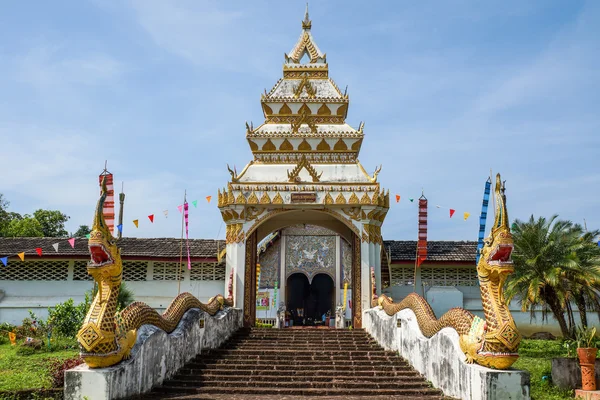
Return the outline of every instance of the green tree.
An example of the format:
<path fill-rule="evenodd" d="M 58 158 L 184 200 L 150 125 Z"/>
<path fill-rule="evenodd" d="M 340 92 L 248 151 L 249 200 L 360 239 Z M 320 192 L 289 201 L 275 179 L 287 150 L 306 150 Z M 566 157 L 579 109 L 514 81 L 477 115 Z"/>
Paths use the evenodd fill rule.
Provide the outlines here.
<path fill-rule="evenodd" d="M 91 232 L 91 228 L 89 226 L 85 225 L 80 225 L 78 230 L 73 234 L 73 237 L 84 237 L 90 233 Z"/>
<path fill-rule="evenodd" d="M 568 221 L 558 220 L 556 215 L 548 219 L 541 217 L 535 220 L 533 216 L 526 222 L 517 220 L 513 225 L 514 252 L 513 257 L 516 272 L 507 279 L 506 296 L 508 301 L 518 295 L 523 311 L 529 310 L 533 318 L 536 309 L 541 308 L 544 319 L 549 310 L 558 323 L 564 337 L 572 337 L 574 326 L 572 301 L 585 308 L 595 304 L 590 297 L 594 294 L 597 302 L 598 298 L 592 289 L 600 287 L 600 265 L 591 244 L 591 237 L 598 234 L 594 232 L 586 234 L 580 226 Z M 592 290 L 585 289 L 588 285 Z M 580 316 L 585 319 L 585 313 Z M 585 300 L 577 300 L 578 297 Z"/>
<path fill-rule="evenodd" d="M 68 232 L 64 228 L 64 223 L 68 221 L 69 217 L 59 211 L 53 210 L 47 210 L 39 209 L 34 212 L 34 217 L 38 220 L 42 227 L 43 236 L 48 237 L 64 237 L 68 236 Z"/>
<path fill-rule="evenodd" d="M 8 226 L 13 219 L 22 219 L 22 216 L 17 213 L 7 211 L 10 203 L 4 196 L 1 192 L 0 194 L 0 237 L 6 236 L 6 230 Z"/>
<path fill-rule="evenodd" d="M 21 218 L 16 218 L 11 220 L 8 224 L 4 231 L 4 236 L 9 237 L 43 237 L 44 234 L 42 226 L 38 220 L 34 218 L 27 214 L 26 214 Z"/>

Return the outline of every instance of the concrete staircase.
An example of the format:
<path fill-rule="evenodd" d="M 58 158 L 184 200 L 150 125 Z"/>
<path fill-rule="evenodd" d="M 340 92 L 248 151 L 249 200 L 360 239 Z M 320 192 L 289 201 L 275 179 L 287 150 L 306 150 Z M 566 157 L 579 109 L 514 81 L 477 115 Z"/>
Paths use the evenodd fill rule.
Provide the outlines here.
<path fill-rule="evenodd" d="M 172 378 L 143 397 L 144 399 L 171 398 L 199 399 L 216 398 L 241 399 L 254 398 L 288 398 L 312 396 L 343 397 L 347 399 L 370 397 L 413 399 L 444 399 L 441 391 L 430 387 L 424 378 L 395 353 L 383 350 L 364 330 L 290 329 L 244 329 L 235 333 L 222 348 L 203 353 L 187 364 Z"/>

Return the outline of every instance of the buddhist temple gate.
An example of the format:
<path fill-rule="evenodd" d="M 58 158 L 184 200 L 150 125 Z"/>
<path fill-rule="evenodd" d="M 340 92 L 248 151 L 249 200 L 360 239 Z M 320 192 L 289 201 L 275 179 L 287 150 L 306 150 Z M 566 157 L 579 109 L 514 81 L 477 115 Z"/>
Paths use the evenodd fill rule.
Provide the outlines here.
<path fill-rule="evenodd" d="M 292 225 L 306 223 L 325 227 L 345 238 L 352 246 L 352 304 L 353 326 L 358 329 L 362 324 L 362 311 L 370 307 L 372 298 L 371 267 L 374 267 L 376 292 L 381 294 L 381 226 L 389 208 L 389 192 L 384 192 L 376 178 L 382 167 L 368 174 L 357 158 L 364 136 L 362 122 L 356 130 L 346 123 L 349 101 L 347 93 L 343 93 L 329 76 L 326 56 L 317 46 L 311 33 L 311 23 L 307 10 L 302 25 L 302 31 L 296 44 L 285 57 L 283 76 L 270 91 L 260 97 L 265 120 L 258 128 L 246 122 L 246 137 L 254 158 L 239 172 L 228 167 L 231 179 L 223 190 L 219 190 L 218 205 L 226 226 L 226 277 L 234 270 L 233 290 L 236 307 L 243 308 L 244 325 L 254 326 L 256 301 L 256 264 L 257 244 L 273 231 Z"/>

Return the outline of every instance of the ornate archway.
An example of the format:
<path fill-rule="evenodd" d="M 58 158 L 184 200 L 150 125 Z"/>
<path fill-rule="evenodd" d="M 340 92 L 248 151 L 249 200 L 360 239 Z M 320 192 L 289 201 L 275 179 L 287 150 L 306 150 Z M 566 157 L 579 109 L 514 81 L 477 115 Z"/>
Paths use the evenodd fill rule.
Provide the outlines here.
<path fill-rule="evenodd" d="M 364 136 L 362 122 L 356 130 L 345 122 L 349 103 L 349 95 L 341 92 L 330 77 L 325 55 L 320 52 L 313 39 L 305 30 L 311 28 L 303 27 L 302 38 L 289 54 L 302 54 L 306 46 L 313 50 L 309 65 L 302 63 L 301 58 L 286 55 L 282 78 L 260 98 L 265 120 L 263 124 L 255 128 L 253 124 L 246 123 L 246 139 L 254 157 L 241 172 L 228 167 L 231 179 L 218 195 L 218 204 L 226 225 L 227 257 L 227 275 L 234 270 L 234 293 L 236 307 L 244 307 L 244 321 L 247 326 L 254 325 L 256 281 L 256 244 L 266 235 L 287 224 L 307 222 L 328 227 L 343 236 L 352 245 L 353 253 L 353 321 L 355 328 L 362 325 L 362 310 L 371 306 L 371 267 L 374 268 L 377 293 L 381 293 L 381 226 L 389 208 L 389 193 L 382 189 L 378 181 L 379 167 L 371 174 L 367 173 L 359 161 L 358 157 Z"/>

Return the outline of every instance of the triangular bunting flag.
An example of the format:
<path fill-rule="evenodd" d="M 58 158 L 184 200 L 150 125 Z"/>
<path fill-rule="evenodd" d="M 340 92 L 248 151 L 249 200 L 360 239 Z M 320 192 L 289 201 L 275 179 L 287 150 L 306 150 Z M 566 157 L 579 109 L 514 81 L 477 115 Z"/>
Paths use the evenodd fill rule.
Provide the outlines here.
<path fill-rule="evenodd" d="M 36 248 L 35 250 L 39 257 L 40 256 L 41 258 L 42 254 L 42 248 L 38 248 L 40 247 Z"/>
<path fill-rule="evenodd" d="M 411 202 L 414 202 L 414 198 L 409 198 L 410 203 Z"/>
<path fill-rule="evenodd" d="M 74 248 L 75 242 L 75 238 L 70 238 L 68 241 L 72 248 Z"/>
<path fill-rule="evenodd" d="M 192 200 L 192 204 L 193 204 L 195 208 L 197 208 L 197 204 L 198 200 L 194 200 L 193 202 Z"/>
<path fill-rule="evenodd" d="M 117 228 L 120 233 L 122 233 L 122 230 L 123 226 L 124 225 L 121 224 L 117 225 Z"/>
<path fill-rule="evenodd" d="M 24 260 L 25 253 L 23 252 L 17 254 L 18 256 L 21 260 L 21 261 L 25 261 Z"/>
<path fill-rule="evenodd" d="M 168 216 L 168 210 L 164 210 L 163 212 L 165 216 L 166 219 Z"/>
<path fill-rule="evenodd" d="M 180 213 L 182 212 L 183 205 L 180 205 L 177 207 Z"/>
<path fill-rule="evenodd" d="M 135 219 L 137 220 L 133 220 L 133 222 L 137 229 L 138 227 L 139 220 Z"/>
<path fill-rule="evenodd" d="M 92 234 L 86 234 L 86 239 L 90 239 L 91 235 Z"/>
<path fill-rule="evenodd" d="M 395 195 L 396 199 L 397 204 L 400 200 L 401 198 L 401 196 L 397 194 Z"/>
<path fill-rule="evenodd" d="M 452 218 L 453 214 L 454 216 L 455 211 L 454 209 L 449 209 L 450 218 Z"/>
<path fill-rule="evenodd" d="M 206 196 L 206 199 L 209 204 L 212 198 L 212 196 L 208 195 L 210 196 Z"/>
<path fill-rule="evenodd" d="M 60 243 L 55 243 L 52 245 L 56 253 L 57 251 L 58 253 L 59 244 Z"/>
<path fill-rule="evenodd" d="M 512 230 L 515 230 L 516 228 L 516 223 L 513 223 L 511 227 Z M 600 241 L 599 244 L 600 246 Z"/>
<path fill-rule="evenodd" d="M 464 220 L 466 221 L 470 215 L 470 213 L 468 212 L 464 212 Z"/>
<path fill-rule="evenodd" d="M 148 217 L 152 224 L 154 220 L 154 214 L 150 215 Z"/>
<path fill-rule="evenodd" d="M 436 208 L 440 208 L 440 205 L 436 205 Z"/>
<path fill-rule="evenodd" d="M 8 261 L 8 257 L 4 257 L 0 258 L 0 261 L 5 265 L 3 266 L 7 266 Z"/>

